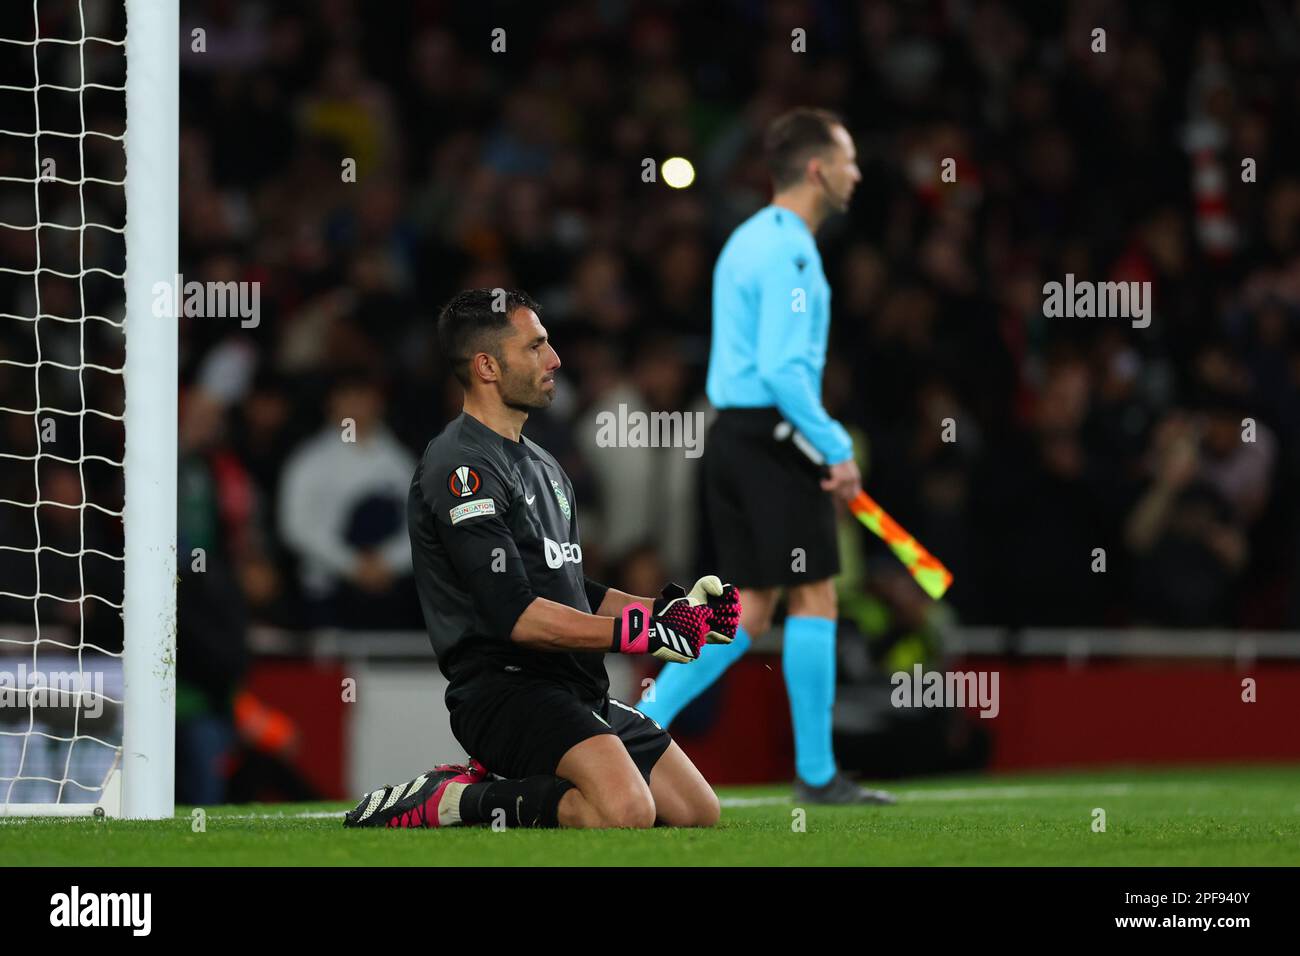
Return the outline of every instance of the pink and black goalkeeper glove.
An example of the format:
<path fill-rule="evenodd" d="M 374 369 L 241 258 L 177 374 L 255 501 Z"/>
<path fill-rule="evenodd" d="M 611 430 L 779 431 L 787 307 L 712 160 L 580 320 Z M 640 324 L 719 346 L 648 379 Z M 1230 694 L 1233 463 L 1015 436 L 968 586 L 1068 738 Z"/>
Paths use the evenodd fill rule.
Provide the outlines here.
<path fill-rule="evenodd" d="M 709 575 L 699 579 L 692 588 L 688 596 L 693 604 L 704 604 L 708 607 L 710 616 L 710 627 L 707 636 L 707 643 L 730 643 L 734 640 L 740 621 L 742 608 L 738 590 L 734 585 L 728 584 L 724 585 L 716 575 Z"/>
<path fill-rule="evenodd" d="M 635 654 L 649 654 L 663 661 L 685 663 L 697 660 L 708 631 L 710 618 L 707 604 L 692 604 L 683 589 L 676 585 L 669 585 L 650 611 L 641 603 L 628 604 L 615 620 L 611 650 L 616 653 Z"/>

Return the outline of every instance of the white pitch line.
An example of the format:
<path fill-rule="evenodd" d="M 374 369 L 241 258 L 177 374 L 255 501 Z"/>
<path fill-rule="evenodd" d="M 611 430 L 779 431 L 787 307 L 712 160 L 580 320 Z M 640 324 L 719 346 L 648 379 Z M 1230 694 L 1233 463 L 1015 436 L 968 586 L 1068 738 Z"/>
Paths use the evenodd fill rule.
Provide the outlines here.
<path fill-rule="evenodd" d="M 899 802 L 949 802 L 988 799 L 1029 799 L 1076 795 L 1107 796 L 1126 795 L 1133 792 L 1133 786 L 1126 784 L 1113 784 L 1092 788 L 1038 787 L 971 788 L 967 789 L 892 791 Z M 795 803 L 795 797 L 791 796 L 778 796 L 721 798 L 719 803 L 724 807 L 746 807 L 791 804 Z"/>
<path fill-rule="evenodd" d="M 1140 791 L 1150 793 L 1161 791 L 1183 793 L 1221 789 L 1217 785 L 1178 783 L 1156 784 L 1113 783 L 1090 785 L 1065 785 L 1055 784 L 936 789 L 893 790 L 900 803 L 921 802 L 952 802 L 978 800 L 1013 800 L 1061 797 L 1077 797 L 1128 796 Z M 341 819 L 345 811 L 306 811 L 278 813 L 211 814 L 216 820 L 256 820 Z M 749 797 L 724 797 L 719 800 L 723 808 L 790 805 L 794 803 L 793 794 Z M 0 824 L 24 822 L 28 818 L 0 817 Z M 188 820 L 189 816 L 177 816 L 177 820 Z"/>
<path fill-rule="evenodd" d="M 339 811 L 329 812 L 314 811 L 289 813 L 233 814 L 218 813 L 211 815 L 217 819 L 223 820 L 230 819 L 328 819 L 342 819 L 346 811 L 340 809 Z"/>
<path fill-rule="evenodd" d="M 1133 793 L 1139 788 L 1130 782 L 1087 786 L 1033 785 L 935 790 L 901 790 L 893 792 L 900 802 L 949 802 L 975 800 L 1023 799 L 1047 798 L 1062 796 L 1125 796 Z M 720 797 L 720 805 L 725 808 L 789 805 L 795 801 L 792 795 L 773 795 L 754 797 Z M 218 814 L 219 819 L 321 819 L 338 818 L 343 814 L 339 812 L 313 812 L 250 814 Z M 1183 791 L 1194 789 L 1215 789 L 1182 784 L 1144 786 L 1143 790 L 1172 789 Z"/>
<path fill-rule="evenodd" d="M 1133 784 L 1119 783 L 1086 787 L 1059 785 L 1030 785 L 1002 787 L 904 791 L 897 794 L 900 801 L 947 801 L 993 799 L 1028 799 L 1063 796 L 1119 796 L 1131 794 L 1136 789 Z"/>

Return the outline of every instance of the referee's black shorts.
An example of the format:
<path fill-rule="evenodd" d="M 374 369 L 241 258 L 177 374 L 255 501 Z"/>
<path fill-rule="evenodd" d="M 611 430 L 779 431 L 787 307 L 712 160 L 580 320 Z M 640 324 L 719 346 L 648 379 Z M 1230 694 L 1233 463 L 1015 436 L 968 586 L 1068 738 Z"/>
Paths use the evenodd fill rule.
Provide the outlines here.
<path fill-rule="evenodd" d="M 724 580 L 744 588 L 771 588 L 813 583 L 836 575 L 839 571 L 835 510 L 831 496 L 821 489 L 818 472 L 789 441 L 776 441 L 773 431 L 783 418 L 776 408 L 721 409 L 706 438 L 703 464 L 706 506 L 718 560 L 718 573 Z"/>
<path fill-rule="evenodd" d="M 451 730 L 470 756 L 480 761 L 492 773 L 511 779 L 555 773 L 560 761 L 571 747 L 598 734 L 615 734 L 620 740 L 648 785 L 652 769 L 672 742 L 670 735 L 655 722 L 632 707 L 606 696 L 597 700 L 586 700 L 562 682 L 523 671 L 506 671 L 498 666 L 478 674 L 456 689 L 456 703 L 450 709 Z"/>

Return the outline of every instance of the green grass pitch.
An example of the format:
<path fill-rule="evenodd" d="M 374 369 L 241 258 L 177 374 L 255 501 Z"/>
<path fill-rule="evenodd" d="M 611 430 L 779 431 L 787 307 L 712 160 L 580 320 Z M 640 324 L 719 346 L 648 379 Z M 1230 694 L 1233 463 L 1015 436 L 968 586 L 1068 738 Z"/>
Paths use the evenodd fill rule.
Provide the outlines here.
<path fill-rule="evenodd" d="M 190 808 L 181 808 L 172 822 L 0 817 L 0 858 L 8 865 L 258 866 L 263 865 L 980 865 L 1300 865 L 1300 767 L 1233 768 L 1166 771 L 1118 770 L 1103 772 L 936 778 L 891 784 L 900 801 L 894 807 L 808 808 L 801 833 L 788 787 L 722 787 L 723 822 L 712 830 L 585 831 L 500 831 L 478 828 L 417 831 L 343 830 L 340 804 L 226 806 L 206 809 L 206 832 L 193 832 Z M 1105 832 L 1093 832 L 1096 808 L 1105 811 Z"/>

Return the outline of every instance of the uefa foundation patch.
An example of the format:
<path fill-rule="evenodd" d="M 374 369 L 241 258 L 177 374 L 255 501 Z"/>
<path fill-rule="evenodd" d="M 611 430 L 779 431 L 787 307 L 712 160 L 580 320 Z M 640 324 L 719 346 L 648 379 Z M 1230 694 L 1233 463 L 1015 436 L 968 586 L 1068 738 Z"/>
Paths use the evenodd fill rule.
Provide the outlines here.
<path fill-rule="evenodd" d="M 487 498 L 462 503 L 450 509 L 450 518 L 453 525 L 469 518 L 477 516 L 495 514 L 495 504 L 493 499 Z"/>

